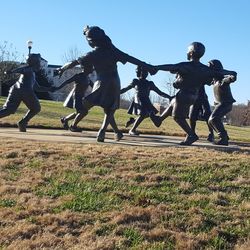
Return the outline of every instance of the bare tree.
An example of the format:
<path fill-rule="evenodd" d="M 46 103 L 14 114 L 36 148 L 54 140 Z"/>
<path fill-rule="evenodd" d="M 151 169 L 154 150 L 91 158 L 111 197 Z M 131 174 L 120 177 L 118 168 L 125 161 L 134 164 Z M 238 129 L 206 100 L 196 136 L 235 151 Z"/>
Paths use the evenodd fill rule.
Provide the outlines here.
<path fill-rule="evenodd" d="M 62 63 L 65 64 L 65 63 L 74 61 L 82 55 L 81 51 L 76 47 L 78 46 L 73 46 L 67 50 L 62 56 Z M 61 89 L 57 91 L 57 92 L 53 94 L 54 96 L 56 95 L 60 97 L 59 100 L 63 100 L 67 97 L 68 93 L 72 90 L 74 83 L 73 81 L 72 83 L 68 84 Z M 73 68 L 68 70 L 67 70 L 59 80 L 58 80 L 60 83 L 68 79 L 74 75 L 75 74 L 80 72 L 80 69 L 78 68 Z M 55 98 L 58 99 L 58 97 Z"/>
<path fill-rule="evenodd" d="M 121 95 L 120 100 L 120 108 L 123 109 L 128 109 L 132 101 L 133 101 L 134 93 L 130 91 L 128 91 L 125 93 Z M 135 89 L 131 90 L 134 91 L 134 90 Z"/>
<path fill-rule="evenodd" d="M 173 86 L 174 78 L 172 77 L 168 77 L 170 78 L 166 81 L 164 81 L 163 88 L 165 90 L 162 90 L 171 96 L 174 96 L 176 94 L 177 88 L 176 90 Z M 166 107 L 169 103 L 169 99 L 164 98 L 158 95 L 152 94 L 150 97 L 150 98 L 153 103 L 157 103 L 164 107 Z"/>
<path fill-rule="evenodd" d="M 70 62 L 74 60 L 75 60 L 80 57 L 82 53 L 81 52 L 76 46 L 71 47 L 67 52 L 66 51 L 62 57 L 63 64 L 64 63 Z"/>
<path fill-rule="evenodd" d="M 227 121 L 228 119 L 229 124 L 237 126 L 249 126 L 250 124 L 250 102 L 248 102 L 248 105 L 243 104 L 239 104 L 233 105 L 232 111 L 226 115 Z"/>
<path fill-rule="evenodd" d="M 15 47 L 14 48 L 13 44 L 9 43 L 6 41 L 5 41 L 1 44 L 0 45 L 0 62 L 7 61 L 16 61 L 18 57 L 18 54 Z"/>
<path fill-rule="evenodd" d="M 0 44 L 0 95 L 7 95 L 8 93 L 9 87 L 16 81 L 17 77 L 18 76 L 14 74 L 8 75 L 4 74 L 4 72 L 12 69 L 16 67 L 19 63 L 17 62 L 18 58 L 18 54 L 14 46 L 10 43 L 6 41 L 4 41 L 4 42 Z"/>
<path fill-rule="evenodd" d="M 176 79 L 172 76 L 171 75 L 168 79 L 168 81 L 166 81 L 166 85 L 165 87 L 168 92 L 168 93 L 170 96 L 174 96 L 176 94 L 177 90 L 177 89 L 173 87 L 173 83 L 175 80 Z"/>
<path fill-rule="evenodd" d="M 248 101 L 248 102 L 245 114 L 244 119 L 244 125 L 246 126 L 250 126 L 250 101 Z"/>

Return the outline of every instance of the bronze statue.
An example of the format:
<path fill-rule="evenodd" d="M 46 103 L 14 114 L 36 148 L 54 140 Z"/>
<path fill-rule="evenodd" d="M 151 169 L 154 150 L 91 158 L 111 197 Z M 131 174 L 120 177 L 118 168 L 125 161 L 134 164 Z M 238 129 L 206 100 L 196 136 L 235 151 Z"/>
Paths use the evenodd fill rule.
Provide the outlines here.
<path fill-rule="evenodd" d="M 188 117 L 190 106 L 194 104 L 198 97 L 199 91 L 202 85 L 211 82 L 212 78 L 217 77 L 223 77 L 222 73 L 214 70 L 205 65 L 200 62 L 200 58 L 204 55 L 205 51 L 205 47 L 202 43 L 198 42 L 192 42 L 188 48 L 187 56 L 188 62 L 183 62 L 175 64 L 170 64 L 154 66 L 156 70 L 171 71 L 169 72 L 177 74 L 177 78 L 173 84 L 173 86 L 179 90 L 177 93 L 175 98 L 171 101 L 170 105 L 163 113 L 160 117 L 153 115 L 153 113 L 151 117 L 154 122 L 156 126 L 160 126 L 163 120 L 169 116 L 172 115 L 174 119 L 181 128 L 185 131 L 187 135 L 184 141 L 179 144 L 184 145 L 190 145 L 194 142 L 198 140 L 199 138 L 189 125 L 186 120 Z"/>
<path fill-rule="evenodd" d="M 122 94 L 129 90 L 133 88 L 135 89 L 135 95 L 131 104 L 128 110 L 128 114 L 131 114 L 138 115 L 138 117 L 135 121 L 135 119 L 131 117 L 127 123 L 126 126 L 127 127 L 133 123 L 133 127 L 130 129 L 129 134 L 133 136 L 138 135 L 139 135 L 139 132 L 135 130 L 145 118 L 149 117 L 150 113 L 154 113 L 154 114 L 158 113 L 157 109 L 155 108 L 151 102 L 149 97 L 150 93 L 151 90 L 156 92 L 159 95 L 163 97 L 171 99 L 171 97 L 167 94 L 158 89 L 154 83 L 155 82 L 149 81 L 147 80 L 148 72 L 144 69 L 142 67 L 138 66 L 136 70 L 136 72 L 138 79 L 133 79 L 132 83 L 131 83 L 126 87 L 122 89 L 121 90 L 121 94 Z"/>
<path fill-rule="evenodd" d="M 77 125 L 80 121 L 79 117 L 83 117 L 82 111 L 83 109 L 83 103 L 82 101 L 84 97 L 89 86 L 93 88 L 93 83 L 88 76 L 93 70 L 91 66 L 91 68 L 87 68 L 85 67 L 82 72 L 73 76 L 67 80 L 63 82 L 60 86 L 52 88 L 54 92 L 55 91 L 60 89 L 70 83 L 74 82 L 74 86 L 73 88 L 67 97 L 64 103 L 64 107 L 73 108 L 77 111 L 75 112 L 70 114 L 60 119 L 64 129 L 68 130 L 68 129 L 73 132 L 81 132 L 82 130 L 81 128 L 77 127 Z M 74 119 L 71 125 L 69 127 L 68 122 L 73 119 Z"/>
<path fill-rule="evenodd" d="M 26 132 L 26 127 L 30 119 L 34 117 L 38 113 L 40 112 L 41 108 L 38 98 L 35 94 L 34 89 L 37 91 L 46 91 L 44 92 L 50 91 L 51 87 L 47 87 L 41 86 L 37 83 L 35 73 L 39 71 L 40 69 L 41 58 L 40 54 L 32 54 L 34 53 L 28 55 L 27 61 L 27 65 L 18 67 L 18 68 L 6 72 L 6 74 L 17 73 L 21 74 L 18 80 L 10 89 L 9 94 L 3 107 L 0 111 L 0 118 L 2 118 L 15 113 L 21 102 L 23 101 L 26 106 L 27 106 L 29 110 L 25 115 L 17 124 L 20 132 Z"/>
<path fill-rule="evenodd" d="M 232 106 L 235 101 L 235 100 L 232 95 L 230 87 L 230 83 L 236 81 L 237 76 L 237 72 L 224 70 L 223 69 L 222 63 L 218 60 L 211 60 L 208 64 L 210 68 L 211 68 L 218 71 L 224 71 L 224 73 L 225 77 L 222 79 L 215 77 L 212 82 L 213 86 L 215 101 L 215 107 L 208 121 L 210 126 L 218 133 L 220 139 L 216 142 L 214 143 L 218 145 L 223 145 L 227 146 L 229 138 L 222 121 L 222 119 L 226 114 L 232 110 Z"/>
<path fill-rule="evenodd" d="M 208 99 L 208 97 L 205 91 L 205 87 L 204 85 L 200 88 L 199 92 L 198 97 L 195 103 L 191 106 L 190 111 L 189 117 L 190 125 L 191 129 L 195 132 L 196 125 L 196 121 L 200 119 L 206 121 L 209 132 L 208 136 L 207 137 L 207 141 L 212 142 L 214 141 L 214 136 L 213 129 L 209 126 L 208 121 L 209 118 L 211 114 L 211 108 Z"/>
<path fill-rule="evenodd" d="M 115 140 L 120 140 L 123 136 L 123 135 L 118 128 L 114 118 L 115 111 L 119 108 L 120 96 L 120 81 L 117 69 L 117 62 L 121 62 L 124 64 L 127 62 L 145 67 L 149 72 L 154 72 L 153 67 L 125 53 L 118 49 L 113 45 L 111 40 L 102 29 L 96 26 L 87 26 L 83 31 L 88 43 L 93 49 L 85 55 L 76 60 L 64 65 L 59 71 L 61 75 L 66 70 L 80 64 L 83 66 L 93 67 L 97 74 L 97 80 L 94 84 L 92 91 L 88 96 L 84 98 L 83 103 L 82 116 L 78 118 L 81 119 L 87 115 L 89 109 L 94 106 L 101 106 L 104 110 L 105 115 L 103 123 L 98 133 L 97 141 L 103 142 L 105 138 L 105 133 L 108 125 L 110 124 L 115 133 Z"/>

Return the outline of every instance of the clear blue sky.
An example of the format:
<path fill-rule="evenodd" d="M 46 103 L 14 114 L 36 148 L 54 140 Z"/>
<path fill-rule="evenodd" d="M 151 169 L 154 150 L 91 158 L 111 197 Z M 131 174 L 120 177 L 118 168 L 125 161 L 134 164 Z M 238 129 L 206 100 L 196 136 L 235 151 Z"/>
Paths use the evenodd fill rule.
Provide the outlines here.
<path fill-rule="evenodd" d="M 52 0 L 10 0 L 1 2 L 1 13 L 0 18 L 1 30 L 0 43 L 7 41 L 15 46 L 20 55 L 27 54 L 26 41 L 30 39 L 34 41 L 33 52 L 40 52 L 45 59 L 51 64 L 63 64 L 63 54 L 76 46 L 84 54 L 90 49 L 82 34 L 82 30 L 85 25 L 96 25 L 102 27 L 112 40 L 115 46 L 127 53 L 152 64 L 178 63 L 186 60 L 187 46 L 194 41 L 201 41 L 206 47 L 206 52 L 201 61 L 206 64 L 211 59 L 220 59 L 226 69 L 235 70 L 238 74 L 238 81 L 232 84 L 233 94 L 238 103 L 246 103 L 250 98 L 250 85 L 248 77 L 250 69 L 249 57 L 250 53 L 250 0 L 244 0 L 233 1 L 227 0 L 153 0 L 104 0 Z M 119 70 L 122 86 L 126 86 L 135 76 L 135 66 L 127 64 L 123 65 L 119 64 Z M 168 72 L 160 72 L 151 78 L 159 88 L 166 91 L 164 87 L 170 76 Z M 213 99 L 211 87 L 207 87 L 207 92 L 212 103 Z"/>

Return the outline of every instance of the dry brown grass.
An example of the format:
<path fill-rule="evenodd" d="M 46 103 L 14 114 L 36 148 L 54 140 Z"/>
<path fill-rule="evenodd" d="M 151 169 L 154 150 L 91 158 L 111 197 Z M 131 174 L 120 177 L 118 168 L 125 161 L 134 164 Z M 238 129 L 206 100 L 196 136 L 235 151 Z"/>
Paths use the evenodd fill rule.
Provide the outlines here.
<path fill-rule="evenodd" d="M 77 144 L 36 142 L 6 139 L 0 144 L 0 178 L 1 182 L 0 191 L 0 249 L 187 249 L 247 249 L 249 245 L 248 235 L 249 231 L 249 201 L 246 197 L 249 193 L 249 181 L 250 149 L 246 148 L 242 151 L 237 151 L 228 153 L 214 150 L 194 147 L 188 148 L 164 148 L 130 147 L 114 145 L 81 145 Z M 97 202 L 95 207 L 70 207 L 65 205 L 84 196 L 89 189 L 88 195 L 105 195 L 99 197 L 101 204 Z M 92 196 L 93 202 L 96 197 Z M 82 184 L 84 188 L 80 189 Z"/>

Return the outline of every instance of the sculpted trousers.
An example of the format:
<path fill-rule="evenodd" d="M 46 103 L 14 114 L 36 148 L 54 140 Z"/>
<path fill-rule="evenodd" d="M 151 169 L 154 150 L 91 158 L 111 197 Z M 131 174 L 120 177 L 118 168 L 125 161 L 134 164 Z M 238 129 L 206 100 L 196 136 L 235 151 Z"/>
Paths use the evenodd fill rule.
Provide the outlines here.
<path fill-rule="evenodd" d="M 28 111 L 22 119 L 23 122 L 27 124 L 30 119 L 40 112 L 41 108 L 39 101 L 35 94 L 33 90 L 20 89 L 13 86 L 10 90 L 9 94 L 5 103 L 3 107 L 0 111 L 0 118 L 7 116 L 11 114 L 14 114 L 22 101 L 23 101 L 29 110 Z"/>
<path fill-rule="evenodd" d="M 209 118 L 208 122 L 211 127 L 217 132 L 220 137 L 227 136 L 227 133 L 223 124 L 222 120 L 225 115 L 232 110 L 232 103 L 220 103 L 216 105 L 212 113 Z"/>

